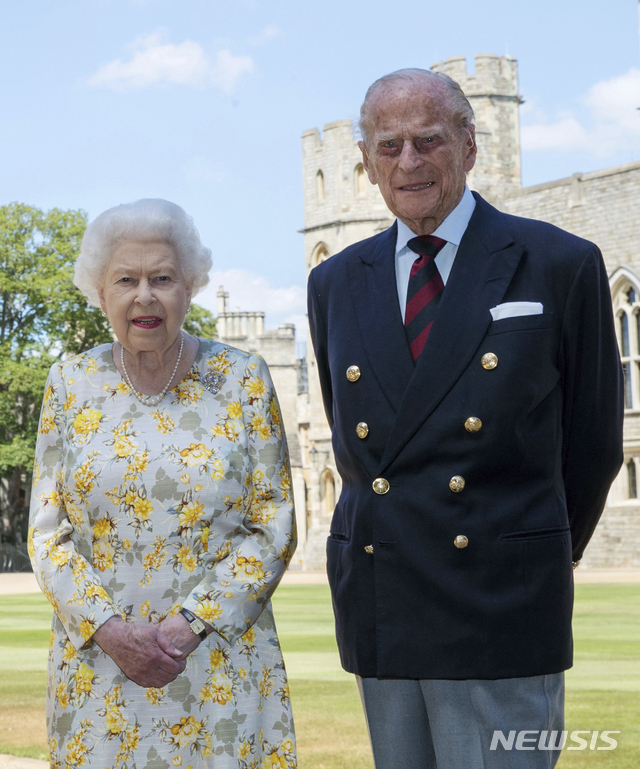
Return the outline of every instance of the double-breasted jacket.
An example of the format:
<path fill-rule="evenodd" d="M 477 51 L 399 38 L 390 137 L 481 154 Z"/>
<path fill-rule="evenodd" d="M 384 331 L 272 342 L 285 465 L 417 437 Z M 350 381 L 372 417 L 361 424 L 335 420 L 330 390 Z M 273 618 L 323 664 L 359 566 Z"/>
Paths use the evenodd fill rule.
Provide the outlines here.
<path fill-rule="evenodd" d="M 325 406 L 343 487 L 331 524 L 326 554 L 343 667 L 363 677 L 489 679 L 537 675 L 562 671 L 572 665 L 571 619 L 573 596 L 572 561 L 580 559 L 602 512 L 608 490 L 622 463 L 622 380 L 606 270 L 597 246 L 548 224 L 504 215 L 475 194 L 477 205 L 460 245 L 426 347 L 415 365 L 406 339 L 397 295 L 394 260 L 396 227 L 350 247 L 312 270 L 309 281 L 309 318 Z M 508 301 L 542 303 L 542 313 L 493 320 L 491 309 Z"/>

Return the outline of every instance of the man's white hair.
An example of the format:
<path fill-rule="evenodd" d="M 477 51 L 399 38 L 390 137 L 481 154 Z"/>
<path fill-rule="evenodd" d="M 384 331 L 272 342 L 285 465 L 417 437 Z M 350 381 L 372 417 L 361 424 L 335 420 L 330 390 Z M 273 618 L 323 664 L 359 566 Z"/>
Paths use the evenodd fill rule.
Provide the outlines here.
<path fill-rule="evenodd" d="M 417 68 L 406 68 L 388 74 L 375 81 L 368 89 L 360 111 L 359 129 L 366 146 L 371 136 L 372 122 L 371 108 L 375 98 L 385 91 L 390 89 L 395 85 L 423 88 L 427 87 L 431 88 L 436 87 L 445 95 L 449 106 L 451 119 L 455 127 L 462 132 L 474 124 L 475 117 L 472 107 L 458 83 L 446 74 Z"/>
<path fill-rule="evenodd" d="M 80 254 L 75 263 L 74 282 L 93 306 L 100 307 L 99 291 L 102 287 L 109 260 L 115 249 L 124 243 L 134 241 L 163 241 L 174 248 L 187 284 L 191 289 L 192 297 L 209 283 L 208 274 L 212 265 L 211 251 L 202 245 L 199 234 L 190 216 L 178 205 L 163 199 L 143 199 L 135 202 L 119 205 L 105 211 L 89 224 L 82 239 Z"/>

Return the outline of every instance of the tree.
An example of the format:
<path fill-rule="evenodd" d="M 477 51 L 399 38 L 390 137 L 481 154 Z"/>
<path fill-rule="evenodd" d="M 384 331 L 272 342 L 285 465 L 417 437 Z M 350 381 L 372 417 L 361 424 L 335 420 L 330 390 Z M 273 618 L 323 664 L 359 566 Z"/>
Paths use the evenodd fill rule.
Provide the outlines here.
<path fill-rule="evenodd" d="M 53 210 L 47 212 L 22 204 L 14 203 L 0 207 L 0 478 L 4 479 L 4 493 L 0 497 L 4 535 L 13 540 L 14 518 L 19 511 L 22 476 L 31 472 L 41 402 L 49 366 L 65 353 L 75 354 L 112 339 L 108 324 L 98 309 L 88 306 L 85 299 L 72 283 L 73 267 L 87 221 L 85 212 Z"/>
<path fill-rule="evenodd" d="M 191 303 L 191 311 L 186 317 L 183 326 L 184 330 L 191 335 L 208 339 L 213 339 L 216 332 L 216 320 L 210 311 L 196 304 Z"/>

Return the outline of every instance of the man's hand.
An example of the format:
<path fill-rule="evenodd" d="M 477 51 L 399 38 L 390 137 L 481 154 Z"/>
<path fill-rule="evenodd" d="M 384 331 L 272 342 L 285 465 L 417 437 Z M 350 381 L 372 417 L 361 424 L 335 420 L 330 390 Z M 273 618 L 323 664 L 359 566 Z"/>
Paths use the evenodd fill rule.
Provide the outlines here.
<path fill-rule="evenodd" d="M 112 617 L 95 632 L 93 639 L 113 660 L 126 676 L 141 687 L 163 687 L 175 679 L 186 667 L 184 651 L 176 647 L 162 630 L 160 625 L 150 625 L 140 626 L 124 622 L 118 617 Z M 192 634 L 187 624 L 187 632 Z"/>

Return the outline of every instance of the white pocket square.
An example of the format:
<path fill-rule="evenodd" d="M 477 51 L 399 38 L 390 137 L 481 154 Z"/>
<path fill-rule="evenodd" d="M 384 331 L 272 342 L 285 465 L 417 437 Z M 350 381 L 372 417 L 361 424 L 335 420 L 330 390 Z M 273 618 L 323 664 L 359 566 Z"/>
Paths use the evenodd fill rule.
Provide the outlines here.
<path fill-rule="evenodd" d="M 500 304 L 495 307 L 490 309 L 493 321 L 501 320 L 505 318 L 543 314 L 543 304 L 539 302 L 530 302 L 520 301 L 518 302 L 511 302 Z"/>

